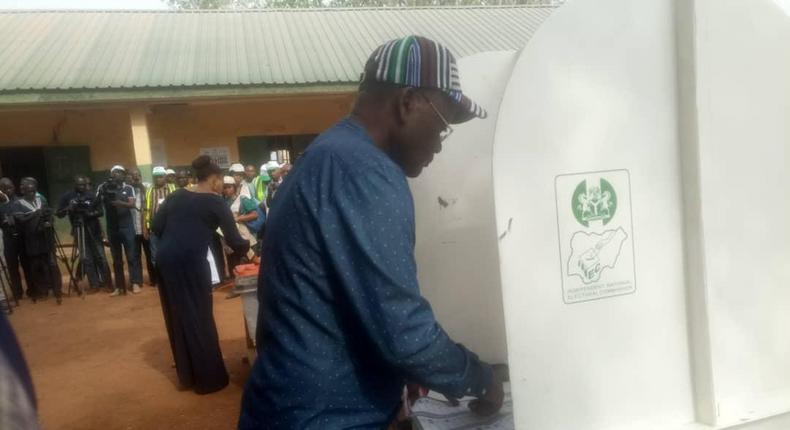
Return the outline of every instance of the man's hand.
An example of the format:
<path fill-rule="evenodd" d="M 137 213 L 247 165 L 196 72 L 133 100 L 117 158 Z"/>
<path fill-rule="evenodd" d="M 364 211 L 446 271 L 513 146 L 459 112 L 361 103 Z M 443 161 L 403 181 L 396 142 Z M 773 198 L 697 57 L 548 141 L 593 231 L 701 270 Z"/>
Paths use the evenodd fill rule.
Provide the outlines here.
<path fill-rule="evenodd" d="M 450 406 L 455 407 L 459 406 L 460 404 L 459 400 L 457 398 L 444 394 L 444 396 Z"/>
<path fill-rule="evenodd" d="M 144 228 L 143 231 L 143 237 L 145 241 L 149 241 L 149 237 L 150 237 L 148 229 Z"/>
<path fill-rule="evenodd" d="M 481 416 L 490 416 L 498 412 L 502 407 L 504 399 L 504 392 L 502 379 L 495 371 L 492 379 L 483 396 L 470 402 L 469 405 L 470 410 L 474 413 Z"/>
<path fill-rule="evenodd" d="M 128 208 L 129 209 L 134 209 L 136 208 L 134 199 L 130 197 L 127 201 L 119 200 L 112 201 L 111 204 L 116 207 Z"/>

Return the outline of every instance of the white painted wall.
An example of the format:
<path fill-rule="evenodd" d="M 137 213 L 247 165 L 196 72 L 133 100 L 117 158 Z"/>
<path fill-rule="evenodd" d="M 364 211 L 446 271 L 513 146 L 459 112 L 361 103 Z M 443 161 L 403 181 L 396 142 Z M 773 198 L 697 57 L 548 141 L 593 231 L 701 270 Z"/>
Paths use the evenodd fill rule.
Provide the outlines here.
<path fill-rule="evenodd" d="M 680 170 L 678 144 L 676 61 L 672 2 L 664 0 L 571 0 L 551 16 L 532 39 L 517 62 L 500 111 L 494 150 L 495 201 L 498 230 L 510 232 L 500 241 L 500 259 L 517 427 L 523 429 L 557 430 L 580 429 L 668 429 L 694 421 L 685 306 Z M 555 176 L 562 174 L 626 168 L 630 172 L 636 276 L 635 294 L 570 305 L 564 303 L 557 222 L 571 209 L 571 201 L 555 202 Z"/>
<path fill-rule="evenodd" d="M 699 169 L 706 287 L 709 311 L 713 377 L 719 425 L 733 424 L 790 410 L 790 262 L 790 199 L 790 50 L 790 19 L 773 0 L 696 0 L 697 62 L 697 98 L 699 133 Z"/>
<path fill-rule="evenodd" d="M 415 202 L 416 234 L 416 255 L 422 293 L 433 305 L 437 318 L 453 339 L 464 344 L 490 363 L 505 363 L 507 355 L 493 200 L 492 167 L 492 150 L 496 120 L 503 92 L 509 78 L 516 56 L 516 52 L 488 52 L 460 59 L 459 66 L 464 91 L 489 111 L 489 118 L 454 126 L 454 132 L 443 145 L 443 150 L 420 177 L 410 182 Z"/>

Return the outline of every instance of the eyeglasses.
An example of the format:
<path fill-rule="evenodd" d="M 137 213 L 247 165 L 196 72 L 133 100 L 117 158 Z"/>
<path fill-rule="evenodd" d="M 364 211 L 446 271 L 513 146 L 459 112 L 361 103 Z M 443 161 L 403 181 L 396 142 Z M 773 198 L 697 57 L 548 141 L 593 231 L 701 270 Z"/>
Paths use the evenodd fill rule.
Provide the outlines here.
<path fill-rule="evenodd" d="M 440 133 L 439 137 L 442 142 L 448 138 L 454 131 L 452 127 L 449 123 L 433 103 L 427 96 L 423 96 L 432 108 L 436 114 L 443 123 L 445 127 Z"/>

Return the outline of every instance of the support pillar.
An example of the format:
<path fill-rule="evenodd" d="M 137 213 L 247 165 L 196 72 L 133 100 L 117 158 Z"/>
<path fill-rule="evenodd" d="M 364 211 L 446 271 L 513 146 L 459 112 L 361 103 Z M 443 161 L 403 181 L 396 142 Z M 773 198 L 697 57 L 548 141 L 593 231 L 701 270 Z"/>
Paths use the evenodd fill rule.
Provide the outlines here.
<path fill-rule="evenodd" d="M 148 111 L 146 107 L 139 107 L 130 109 L 130 120 L 133 142 L 135 161 L 136 166 L 140 171 L 144 182 L 152 183 L 152 163 L 151 146 L 147 121 L 147 115 Z"/>

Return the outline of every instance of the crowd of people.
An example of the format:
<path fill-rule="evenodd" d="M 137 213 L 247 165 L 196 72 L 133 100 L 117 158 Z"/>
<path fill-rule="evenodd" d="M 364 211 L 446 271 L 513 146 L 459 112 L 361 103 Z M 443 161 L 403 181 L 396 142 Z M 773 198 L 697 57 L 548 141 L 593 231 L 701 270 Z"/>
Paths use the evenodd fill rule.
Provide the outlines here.
<path fill-rule="evenodd" d="M 38 192 L 38 183 L 34 178 L 26 177 L 19 182 L 19 194 L 17 195 L 15 184 L 8 178 L 0 178 L 0 213 L 2 223 L 4 256 L 13 299 L 19 300 L 25 294 L 35 302 L 48 296 L 51 291 L 59 304 L 62 299 L 62 279 L 55 252 L 55 241 L 53 225 L 53 212 L 46 198 Z M 23 291 L 22 277 L 20 273 L 21 267 L 27 289 Z"/>
<path fill-rule="evenodd" d="M 33 302 L 54 297 L 60 305 L 63 295 L 64 275 L 68 275 L 68 283 L 82 293 L 81 280 L 87 278 L 86 293 L 91 294 L 105 290 L 112 296 L 140 293 L 144 283 L 144 265 L 147 272 L 149 285 L 156 287 L 160 281 L 156 263 L 159 238 L 152 231 L 152 221 L 168 197 L 178 189 L 196 187 L 199 179 L 188 169 L 173 170 L 160 166 L 152 168 L 152 183 L 144 183 L 139 169 L 116 165 L 111 168 L 109 179 L 94 188 L 89 175 L 74 176 L 74 189 L 60 196 L 56 207 L 52 207 L 47 199 L 38 191 L 38 182 L 33 178 L 21 178 L 18 189 L 10 178 L 0 178 L 0 211 L 4 257 L 11 297 L 17 303 L 26 296 Z M 234 163 L 224 175 L 221 193 L 228 207 L 232 208 L 237 227 L 254 246 L 263 230 L 265 215 L 279 184 L 290 169 L 290 164 L 281 165 L 276 161 L 269 161 L 258 168 Z M 234 267 L 249 260 L 256 260 L 256 246 L 247 256 L 226 251 L 223 237 L 216 233 L 212 237 L 212 255 L 218 276 L 216 284 L 232 278 Z M 69 219 L 73 251 L 64 250 L 54 227 L 55 217 Z M 112 264 L 112 271 L 104 247 L 109 246 Z"/>

